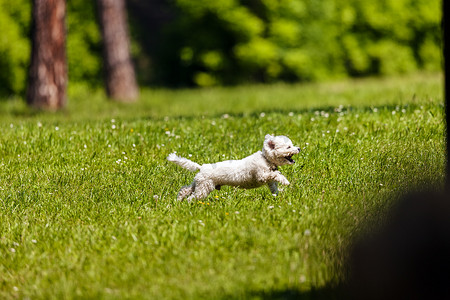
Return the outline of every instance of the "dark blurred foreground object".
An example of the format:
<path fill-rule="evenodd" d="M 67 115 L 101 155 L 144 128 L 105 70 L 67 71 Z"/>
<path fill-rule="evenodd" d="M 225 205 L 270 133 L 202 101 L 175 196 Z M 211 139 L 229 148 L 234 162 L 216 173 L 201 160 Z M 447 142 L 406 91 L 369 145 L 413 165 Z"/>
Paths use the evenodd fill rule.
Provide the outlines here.
<path fill-rule="evenodd" d="M 126 16 L 125 0 L 97 0 L 100 24 L 103 42 L 104 64 L 105 71 L 106 89 L 109 97 L 121 101 L 133 101 L 137 99 L 138 95 L 138 87 L 136 81 L 135 72 L 132 63 L 130 53 L 130 46 Z"/>
<path fill-rule="evenodd" d="M 32 14 L 32 49 L 27 90 L 27 103 L 31 106 L 40 109 L 56 110 L 65 106 L 66 102 L 67 74 L 66 49 L 66 30 L 65 25 L 66 5 L 65 0 L 34 0 Z"/>
<path fill-rule="evenodd" d="M 391 217 L 380 230 L 355 245 L 350 258 L 350 278 L 349 288 L 355 299 L 450 299 L 450 198 L 448 194 L 441 194 L 434 192 L 421 192 L 412 194 L 402 200 L 393 211 Z"/>

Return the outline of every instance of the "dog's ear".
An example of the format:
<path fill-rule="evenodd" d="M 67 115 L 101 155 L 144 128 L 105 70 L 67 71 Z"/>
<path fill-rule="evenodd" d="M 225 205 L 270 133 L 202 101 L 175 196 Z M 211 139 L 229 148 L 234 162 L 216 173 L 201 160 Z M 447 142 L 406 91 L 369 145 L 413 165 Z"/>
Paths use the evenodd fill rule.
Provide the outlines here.
<path fill-rule="evenodd" d="M 268 147 L 273 150 L 275 147 L 274 136 L 273 136 L 269 134 L 268 133 L 265 137 L 265 145 L 266 143 Z"/>

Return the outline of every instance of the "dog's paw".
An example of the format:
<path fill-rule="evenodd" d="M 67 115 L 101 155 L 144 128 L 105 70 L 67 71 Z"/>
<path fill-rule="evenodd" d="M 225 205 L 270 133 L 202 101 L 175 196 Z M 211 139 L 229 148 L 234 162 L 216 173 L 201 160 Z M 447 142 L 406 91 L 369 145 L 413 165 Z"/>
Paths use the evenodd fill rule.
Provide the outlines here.
<path fill-rule="evenodd" d="M 279 178 L 279 183 L 283 185 L 289 185 L 290 183 L 284 176 Z"/>

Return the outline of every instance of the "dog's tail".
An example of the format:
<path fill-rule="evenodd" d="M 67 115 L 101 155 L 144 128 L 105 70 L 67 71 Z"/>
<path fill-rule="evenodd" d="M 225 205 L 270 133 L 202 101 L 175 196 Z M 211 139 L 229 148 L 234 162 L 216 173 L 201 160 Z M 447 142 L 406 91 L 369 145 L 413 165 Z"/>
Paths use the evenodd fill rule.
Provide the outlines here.
<path fill-rule="evenodd" d="M 175 153 L 171 153 L 167 158 L 167 160 L 173 162 L 186 169 L 190 171 L 194 171 L 199 170 L 201 166 L 197 163 L 185 158 L 177 156 Z"/>

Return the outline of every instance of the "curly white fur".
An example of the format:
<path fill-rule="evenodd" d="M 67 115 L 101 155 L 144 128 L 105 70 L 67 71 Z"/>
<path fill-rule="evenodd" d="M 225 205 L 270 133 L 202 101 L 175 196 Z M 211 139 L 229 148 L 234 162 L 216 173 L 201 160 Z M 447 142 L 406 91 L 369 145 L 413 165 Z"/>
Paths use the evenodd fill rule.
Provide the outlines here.
<path fill-rule="evenodd" d="M 289 181 L 281 173 L 278 169 L 278 166 L 295 163 L 291 156 L 299 153 L 300 148 L 293 146 L 291 140 L 285 136 L 278 136 L 266 135 L 262 151 L 259 151 L 241 160 L 229 160 L 211 164 L 200 165 L 185 158 L 177 156 L 175 153 L 170 154 L 167 159 L 190 171 L 201 170 L 196 175 L 193 182 L 189 185 L 181 188 L 177 197 L 180 201 L 187 197 L 190 202 L 194 198 L 198 200 L 206 198 L 210 192 L 224 185 L 228 185 L 243 188 L 255 188 L 267 184 L 271 192 L 275 197 L 278 193 L 278 183 L 285 185 L 289 185 Z"/>

